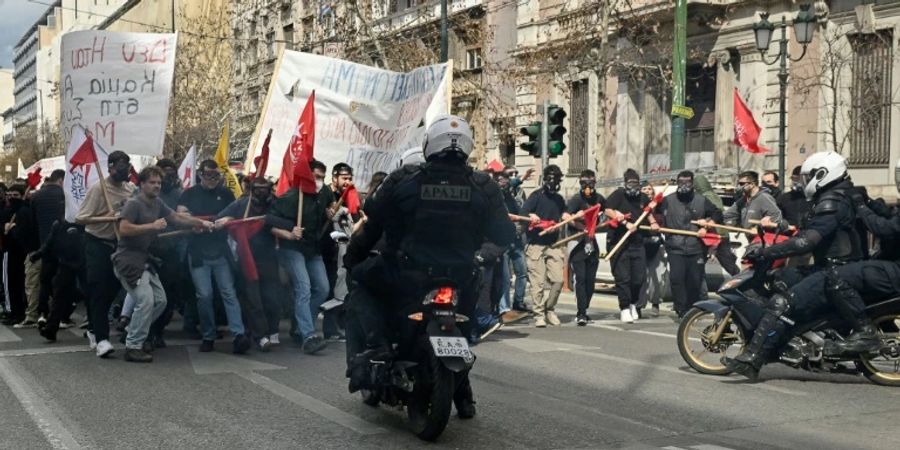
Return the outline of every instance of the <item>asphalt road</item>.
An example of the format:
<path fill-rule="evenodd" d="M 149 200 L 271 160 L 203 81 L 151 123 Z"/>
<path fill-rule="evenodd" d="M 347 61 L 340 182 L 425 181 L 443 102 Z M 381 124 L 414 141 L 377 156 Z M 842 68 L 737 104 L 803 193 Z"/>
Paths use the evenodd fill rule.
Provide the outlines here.
<path fill-rule="evenodd" d="M 707 377 L 688 370 L 675 349 L 675 322 L 663 316 L 629 325 L 618 324 L 611 298 L 601 295 L 591 313 L 597 321 L 586 328 L 575 327 L 571 295 L 559 307 L 564 326 L 538 329 L 525 325 L 506 327 L 474 349 L 479 358 L 472 375 L 479 415 L 469 422 L 453 418 L 435 448 L 504 448 L 753 449 L 776 448 L 895 449 L 900 447 L 900 390 L 871 385 L 861 377 L 804 373 L 776 365 L 763 370 L 763 383 L 748 384 L 736 377 Z M 269 354 L 253 353 L 240 357 L 230 354 L 230 341 L 219 341 L 216 353 L 198 353 L 196 344 L 173 331 L 168 349 L 157 351 L 152 365 L 124 363 L 120 344 L 113 360 L 98 360 L 74 332 L 62 332 L 57 344 L 45 344 L 35 331 L 0 327 L 0 449 L 86 448 L 111 449 L 163 449 L 410 448 L 424 445 L 404 429 L 404 414 L 394 409 L 369 407 L 347 392 L 344 374 L 343 344 L 333 344 L 318 356 L 304 356 L 294 344 L 286 342 Z"/>

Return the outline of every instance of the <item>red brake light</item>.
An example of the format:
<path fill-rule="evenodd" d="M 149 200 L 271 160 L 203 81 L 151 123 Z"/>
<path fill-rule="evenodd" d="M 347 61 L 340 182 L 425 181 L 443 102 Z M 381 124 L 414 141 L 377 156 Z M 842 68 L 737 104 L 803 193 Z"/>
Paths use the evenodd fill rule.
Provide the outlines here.
<path fill-rule="evenodd" d="M 437 290 L 437 292 L 433 298 L 433 303 L 445 305 L 453 303 L 454 292 L 453 288 L 447 287 L 442 287 Z"/>

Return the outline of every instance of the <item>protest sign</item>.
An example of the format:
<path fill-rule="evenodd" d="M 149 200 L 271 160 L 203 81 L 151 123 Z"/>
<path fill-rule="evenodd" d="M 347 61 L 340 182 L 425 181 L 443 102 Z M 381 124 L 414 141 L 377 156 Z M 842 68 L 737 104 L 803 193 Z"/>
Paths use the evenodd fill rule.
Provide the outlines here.
<path fill-rule="evenodd" d="M 449 111 L 449 91 L 452 69 L 451 63 L 420 67 L 406 73 L 399 73 L 318 55 L 286 50 L 279 59 L 269 87 L 268 95 L 247 155 L 245 166 L 250 167 L 254 157 L 260 153 L 264 138 L 269 129 L 273 130 L 270 146 L 269 173 L 280 173 L 283 156 L 296 125 L 296 119 L 311 92 L 316 91 L 315 157 L 330 167 L 339 162 L 346 162 L 354 168 L 356 185 L 365 185 L 376 171 L 389 172 L 399 167 L 399 157 L 405 149 L 422 144 L 425 128 L 434 118 Z"/>
<path fill-rule="evenodd" d="M 176 34 L 129 33 L 89 30 L 66 33 L 61 39 L 61 74 L 59 90 L 61 98 L 60 134 L 63 142 L 71 142 L 76 125 L 90 131 L 97 142 L 109 151 L 120 150 L 130 154 L 158 156 L 162 153 L 174 70 L 176 43 Z"/>

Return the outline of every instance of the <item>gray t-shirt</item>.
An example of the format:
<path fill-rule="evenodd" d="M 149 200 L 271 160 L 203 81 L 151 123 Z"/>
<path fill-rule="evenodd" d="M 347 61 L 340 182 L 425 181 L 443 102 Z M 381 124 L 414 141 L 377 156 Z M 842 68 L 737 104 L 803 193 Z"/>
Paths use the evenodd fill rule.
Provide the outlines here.
<path fill-rule="evenodd" d="M 118 248 L 112 257 L 114 265 L 119 274 L 124 277 L 131 286 L 135 286 L 142 275 L 149 257 L 149 248 L 158 233 L 144 233 L 137 236 L 122 236 L 118 242 Z M 149 199 L 142 196 L 138 196 L 127 201 L 121 212 L 121 218 L 135 225 L 142 225 L 152 223 L 161 218 L 168 218 L 175 212 L 159 198 Z"/>

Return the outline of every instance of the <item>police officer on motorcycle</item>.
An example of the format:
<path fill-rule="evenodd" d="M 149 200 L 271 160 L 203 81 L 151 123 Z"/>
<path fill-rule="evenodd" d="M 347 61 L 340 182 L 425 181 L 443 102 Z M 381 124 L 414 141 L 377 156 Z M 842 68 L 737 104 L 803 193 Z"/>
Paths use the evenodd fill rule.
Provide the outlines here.
<path fill-rule="evenodd" d="M 393 357 L 387 331 L 390 316 L 420 300 L 428 281 L 437 278 L 453 280 L 460 292 L 459 313 L 472 318 L 477 286 L 475 255 L 485 239 L 503 247 L 510 245 L 515 237 L 514 226 L 508 218 L 502 194 L 498 186 L 489 175 L 475 171 L 466 164 L 474 145 L 471 128 L 465 120 L 457 116 L 445 115 L 437 118 L 427 130 L 423 148 L 425 163 L 420 165 L 406 165 L 392 173 L 366 203 L 364 212 L 368 219 L 349 244 L 345 264 L 352 269 L 353 290 L 348 301 L 348 314 L 361 333 L 365 343 L 351 342 L 353 333 L 348 334 L 348 372 L 351 392 L 366 388 L 365 365 L 368 361 Z M 467 374 L 456 390 L 454 401 L 461 419 L 475 416 L 474 404 Z M 370 252 L 380 240 L 380 254 L 370 257 Z M 360 354 L 349 354 L 363 349 Z"/>
<path fill-rule="evenodd" d="M 794 324 L 794 320 L 805 320 L 828 305 L 828 300 L 821 292 L 830 268 L 861 259 L 863 245 L 855 228 L 856 215 L 852 196 L 855 189 L 848 176 L 846 159 L 834 152 L 822 152 L 811 155 L 802 165 L 801 172 L 804 179 L 804 193 L 812 205 L 812 211 L 805 225 L 796 235 L 781 243 L 749 251 L 744 258 L 758 265 L 763 262 L 811 253 L 814 258 L 814 273 L 793 285 L 787 292 L 777 293 L 770 298 L 766 312 L 760 320 L 753 337 L 744 351 L 733 359 L 725 358 L 727 368 L 755 380 L 762 366 L 787 337 L 788 326 Z"/>

